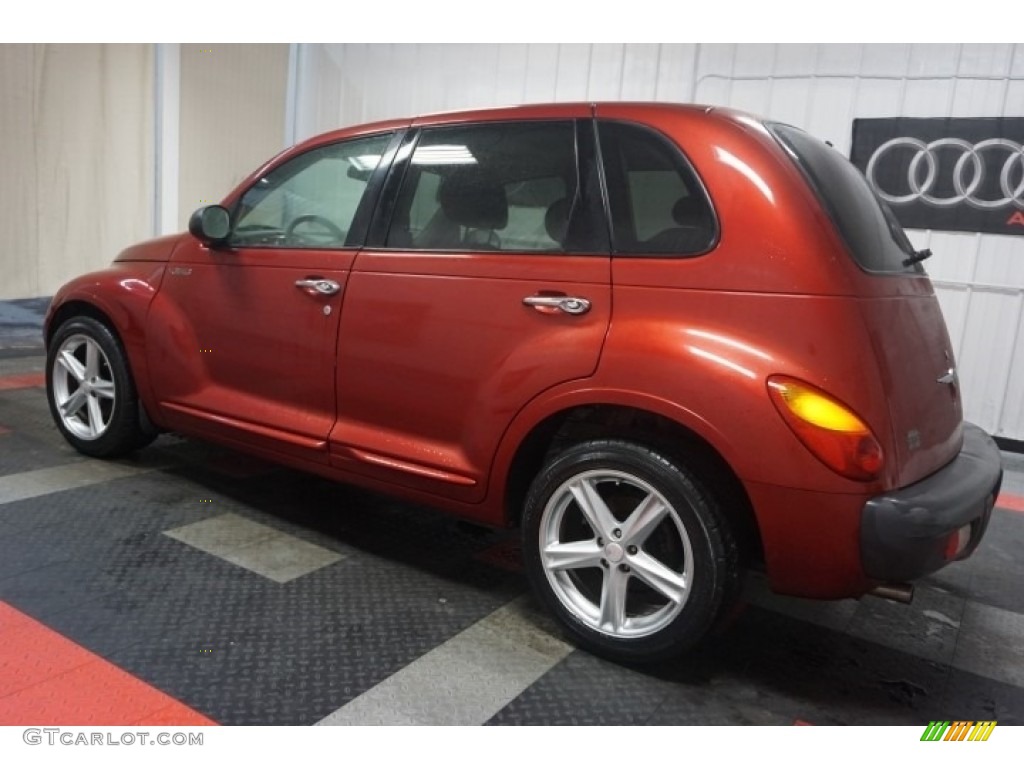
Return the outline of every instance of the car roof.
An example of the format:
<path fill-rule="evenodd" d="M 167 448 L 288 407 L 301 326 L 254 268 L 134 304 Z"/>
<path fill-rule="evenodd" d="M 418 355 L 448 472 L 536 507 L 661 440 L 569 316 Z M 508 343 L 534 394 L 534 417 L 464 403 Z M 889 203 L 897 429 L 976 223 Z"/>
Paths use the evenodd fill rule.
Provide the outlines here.
<path fill-rule="evenodd" d="M 614 106 L 619 112 L 623 108 L 636 108 L 638 112 L 659 111 L 696 114 L 715 112 L 719 116 L 730 116 L 734 111 L 706 105 L 663 102 L 558 102 L 435 112 L 409 118 L 396 119 L 355 125 L 318 134 L 296 146 L 304 150 L 317 145 L 354 137 L 411 127 L 509 120 L 516 120 L 588 118 L 600 111 L 602 106 Z"/>

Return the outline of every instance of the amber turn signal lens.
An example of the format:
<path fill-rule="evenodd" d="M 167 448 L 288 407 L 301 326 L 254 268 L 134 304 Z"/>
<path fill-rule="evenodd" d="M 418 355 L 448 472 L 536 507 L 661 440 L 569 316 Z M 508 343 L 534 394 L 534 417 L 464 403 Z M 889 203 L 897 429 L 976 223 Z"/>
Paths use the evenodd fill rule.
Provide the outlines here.
<path fill-rule="evenodd" d="M 807 449 L 828 467 L 843 476 L 855 480 L 872 480 L 878 476 L 884 464 L 884 456 L 881 446 L 868 426 L 851 410 L 833 397 L 807 383 L 784 376 L 772 376 L 767 381 L 768 391 L 779 413 Z"/>

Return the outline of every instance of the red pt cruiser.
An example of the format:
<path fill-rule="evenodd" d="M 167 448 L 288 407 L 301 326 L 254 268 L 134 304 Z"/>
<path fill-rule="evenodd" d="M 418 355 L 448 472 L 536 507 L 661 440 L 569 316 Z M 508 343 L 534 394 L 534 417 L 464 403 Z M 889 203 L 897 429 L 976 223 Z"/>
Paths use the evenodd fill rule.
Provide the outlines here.
<path fill-rule="evenodd" d="M 984 533 L 1002 477 L 1000 455 L 989 435 L 963 420 L 955 361 L 934 290 L 904 232 L 858 171 L 831 147 L 795 128 L 722 109 L 662 104 L 563 104 L 460 113 L 367 125 L 318 136 L 281 154 L 254 173 L 221 203 L 197 210 L 186 233 L 131 246 L 108 269 L 78 278 L 58 291 L 47 316 L 48 394 L 56 424 L 73 447 L 91 456 L 112 457 L 138 449 L 166 429 L 221 443 L 297 468 L 426 503 L 485 525 L 522 527 L 526 570 L 536 592 L 580 645 L 619 659 L 653 660 L 679 653 L 699 640 L 736 598 L 742 567 L 762 564 L 776 592 L 835 599 L 895 588 L 972 553 Z"/>

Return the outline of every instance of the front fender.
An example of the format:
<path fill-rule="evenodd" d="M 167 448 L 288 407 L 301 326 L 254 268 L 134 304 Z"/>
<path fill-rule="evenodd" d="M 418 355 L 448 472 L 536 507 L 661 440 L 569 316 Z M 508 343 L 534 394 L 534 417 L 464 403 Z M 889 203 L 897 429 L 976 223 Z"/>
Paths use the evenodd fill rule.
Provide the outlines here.
<path fill-rule="evenodd" d="M 119 262 L 106 269 L 81 276 L 69 282 L 56 293 L 44 321 L 44 336 L 48 347 L 50 338 L 59 323 L 82 312 L 86 307 L 105 316 L 122 342 L 139 396 L 149 414 L 155 413 L 155 402 L 146 361 L 145 346 L 145 323 L 150 304 L 157 293 L 165 271 L 164 263 L 142 262 Z"/>

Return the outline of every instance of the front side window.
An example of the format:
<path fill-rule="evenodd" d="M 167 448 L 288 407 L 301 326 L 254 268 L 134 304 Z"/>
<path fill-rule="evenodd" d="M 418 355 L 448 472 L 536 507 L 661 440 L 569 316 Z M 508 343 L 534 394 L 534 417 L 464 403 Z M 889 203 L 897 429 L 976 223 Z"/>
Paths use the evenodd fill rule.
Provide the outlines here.
<path fill-rule="evenodd" d="M 600 145 L 604 165 L 612 223 L 614 252 L 621 254 L 687 256 L 705 252 L 713 245 L 716 235 L 715 218 L 706 193 L 695 173 L 678 150 L 661 135 L 640 126 L 616 122 L 599 122 Z"/>
<path fill-rule="evenodd" d="M 570 122 L 509 123 L 425 129 L 412 152 L 398 197 L 386 241 L 386 247 L 449 251 L 559 252 L 567 250 L 570 217 L 579 198 L 574 125 Z"/>
<path fill-rule="evenodd" d="M 343 142 L 314 149 L 272 170 L 246 191 L 234 212 L 230 244 L 237 247 L 338 248 L 359 244 L 349 242 L 351 226 L 371 175 L 377 167 L 391 135 L 383 135 Z"/>

